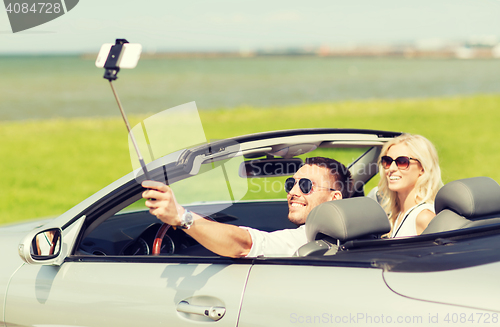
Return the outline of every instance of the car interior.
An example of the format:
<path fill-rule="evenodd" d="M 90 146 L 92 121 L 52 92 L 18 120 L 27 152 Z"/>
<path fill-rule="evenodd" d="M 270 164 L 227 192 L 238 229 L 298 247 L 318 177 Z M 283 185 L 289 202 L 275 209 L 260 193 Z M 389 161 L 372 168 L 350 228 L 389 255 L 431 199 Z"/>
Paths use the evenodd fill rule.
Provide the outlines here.
<path fill-rule="evenodd" d="M 297 250 L 296 257 L 328 257 L 354 250 L 363 251 L 388 246 L 411 244 L 429 239 L 433 239 L 446 232 L 455 232 L 462 229 L 472 229 L 487 225 L 500 224 L 500 185 L 490 178 L 484 177 L 477 177 L 450 182 L 437 193 L 436 202 L 437 214 L 421 236 L 396 239 L 381 239 L 381 236 L 391 231 L 387 216 L 376 200 L 367 196 L 360 196 L 321 204 L 311 212 L 306 223 L 306 231 L 309 242 Z M 119 212 L 107 219 L 84 238 L 75 254 L 79 255 L 118 256 L 151 255 L 151 250 L 161 223 L 147 211 L 141 210 Z M 202 215 L 207 212 L 206 217 L 219 222 L 251 227 L 266 231 L 271 231 L 295 227 L 286 217 L 288 209 L 287 201 L 242 201 L 219 210 L 214 209 L 213 204 L 201 204 L 189 206 L 189 209 Z M 163 237 L 160 255 L 191 256 L 216 256 L 182 231 L 170 228 Z"/>
<path fill-rule="evenodd" d="M 313 145 L 301 144 L 294 146 L 285 143 L 275 147 L 264 148 L 266 152 L 254 150 L 247 151 L 244 156 L 245 160 L 240 160 L 239 168 L 226 164 L 227 168 L 236 169 L 241 177 L 250 177 L 247 182 L 244 178 L 240 178 L 248 187 L 245 197 L 238 201 L 228 198 L 221 202 L 211 202 L 210 193 L 200 193 L 199 198 L 208 198 L 208 202 L 194 202 L 188 198 L 185 207 L 209 219 L 224 223 L 249 227 L 265 231 L 272 231 L 297 227 L 287 219 L 288 206 L 283 188 L 283 181 L 298 169 L 304 158 L 312 156 L 334 157 L 341 161 L 351 163 L 348 167 L 353 173 L 355 189 L 353 197 L 364 196 L 364 186 L 377 172 L 376 161 L 380 151 L 380 143 L 375 146 L 360 144 L 334 144 L 330 142 L 317 142 Z M 196 256 L 215 256 L 183 231 L 172 228 L 168 229 L 165 235 L 156 235 L 162 223 L 145 209 L 144 202 L 138 193 L 126 200 L 118 202 L 114 207 L 91 214 L 92 218 L 81 238 L 78 248 L 74 251 L 75 255 L 123 256 L 134 255 L 151 255 L 155 240 L 160 237 L 161 246 L 160 255 Z M 202 179 L 197 181 L 193 176 L 176 182 L 172 187 L 184 183 L 190 193 L 201 185 L 210 185 L 209 191 L 215 188 L 213 179 Z M 183 196 L 182 187 L 174 189 L 177 200 L 182 201 Z M 277 169 L 266 175 L 266 170 L 258 168 L 270 164 Z M 283 173 L 278 167 L 293 167 Z M 223 162 L 221 153 L 217 152 L 219 156 L 217 163 Z M 211 162 L 202 164 L 200 171 L 204 171 L 203 165 L 211 165 Z M 227 189 L 226 181 L 221 187 Z M 283 157 L 273 156 L 286 153 Z M 233 184 L 232 192 L 237 194 Z M 301 157 L 294 157 L 297 153 Z M 207 174 L 202 173 L 200 178 Z"/>
<path fill-rule="evenodd" d="M 306 231 L 309 242 L 303 246 L 297 251 L 296 255 L 301 257 L 334 255 L 340 252 L 361 249 L 379 248 L 385 244 L 388 247 L 395 245 L 409 245 L 424 241 L 433 240 L 436 245 L 442 245 L 452 241 L 445 237 L 466 236 L 468 231 L 488 232 L 488 226 L 500 226 L 500 184 L 488 177 L 474 177 L 450 182 L 440 189 L 435 200 L 436 215 L 428 226 L 420 236 L 391 239 L 381 239 L 380 236 L 390 231 L 390 227 L 385 213 L 378 204 L 374 205 L 375 201 L 368 196 L 324 203 L 312 210 L 306 223 Z"/>
<path fill-rule="evenodd" d="M 310 213 L 306 225 L 306 231 L 309 242 L 297 250 L 296 257 L 313 257 L 328 256 L 355 249 L 366 249 L 391 244 L 411 243 L 427 235 L 465 228 L 471 228 L 500 223 L 500 185 L 490 178 L 478 177 L 455 181 L 444 186 L 437 195 L 435 205 L 437 215 L 421 236 L 397 239 L 380 239 L 391 230 L 386 214 L 377 201 L 379 197 L 375 188 L 365 196 L 365 186 L 378 172 L 377 162 L 382 144 L 370 146 L 362 142 L 358 144 L 336 143 L 329 141 L 308 146 L 301 144 L 294 146 L 288 144 L 249 150 L 244 153 L 245 160 L 237 168 L 240 177 L 249 177 L 248 185 L 260 188 L 276 185 L 283 185 L 284 178 L 293 174 L 306 156 L 321 156 L 337 158 L 342 162 L 351 162 L 348 166 L 353 176 L 355 187 L 352 198 L 320 204 Z M 164 234 L 157 234 L 162 223 L 146 211 L 138 189 L 134 194 L 119 204 L 93 218 L 74 253 L 78 255 L 111 256 L 151 255 L 154 242 L 160 238 L 161 247 L 159 255 L 194 256 L 217 256 L 182 231 L 171 228 Z M 251 188 L 240 201 L 222 201 L 192 202 L 184 207 L 209 219 L 224 223 L 254 228 L 265 231 L 272 231 L 297 227 L 286 219 L 288 210 L 286 195 L 281 188 L 278 193 L 272 193 L 270 198 L 253 197 Z M 294 168 L 278 174 L 265 172 L 264 165 L 268 164 L 275 168 L 286 163 Z M 189 193 L 201 185 L 213 184 L 211 180 L 193 183 L 195 179 L 191 177 L 184 180 L 190 182 Z M 224 156 L 223 147 L 210 157 L 218 156 L 219 164 Z M 206 158 L 202 165 L 214 165 Z M 182 197 L 182 191 L 175 195 Z M 227 188 L 224 181 L 222 188 Z M 332 155 L 331 150 L 338 151 Z"/>

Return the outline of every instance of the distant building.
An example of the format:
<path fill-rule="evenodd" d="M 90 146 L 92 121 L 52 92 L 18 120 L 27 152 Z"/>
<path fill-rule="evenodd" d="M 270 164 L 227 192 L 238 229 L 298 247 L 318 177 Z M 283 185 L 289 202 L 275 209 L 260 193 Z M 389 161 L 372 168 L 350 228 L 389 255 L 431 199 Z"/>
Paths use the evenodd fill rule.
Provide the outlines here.
<path fill-rule="evenodd" d="M 500 42 L 499 44 L 492 48 L 491 53 L 492 51 L 492 56 L 493 58 L 497 58 L 500 59 Z"/>

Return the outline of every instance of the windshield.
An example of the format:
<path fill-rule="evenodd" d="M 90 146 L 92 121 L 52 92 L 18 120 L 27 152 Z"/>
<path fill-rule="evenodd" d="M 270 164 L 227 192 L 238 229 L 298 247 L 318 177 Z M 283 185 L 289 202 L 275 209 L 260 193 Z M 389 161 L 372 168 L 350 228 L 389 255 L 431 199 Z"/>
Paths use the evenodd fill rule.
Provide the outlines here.
<path fill-rule="evenodd" d="M 237 201 L 286 199 L 286 193 L 284 189 L 284 182 L 293 172 L 288 175 L 252 178 L 238 174 L 245 160 L 263 159 L 268 158 L 274 143 L 268 140 L 267 146 L 242 150 L 237 141 L 227 143 L 222 147 L 212 149 L 206 145 L 206 153 L 196 155 L 191 169 L 185 178 L 172 182 L 166 171 L 166 179 L 160 180 L 165 183 L 167 178 L 178 202 L 183 205 L 195 204 L 207 202 L 215 202 L 224 203 L 228 206 Z M 137 141 L 138 148 L 147 165 L 158 158 L 163 164 L 174 163 L 178 165 L 183 164 L 182 154 L 183 150 L 195 147 L 204 149 L 202 145 L 207 143 L 202 124 L 195 103 L 191 102 L 153 115 L 144 120 L 133 128 L 132 132 Z M 340 147 L 321 147 L 319 142 L 304 153 L 292 156 L 304 160 L 309 157 L 322 157 L 333 158 L 348 167 L 371 147 L 358 145 L 347 148 L 345 144 Z M 143 179 L 143 174 L 133 142 L 129 136 L 129 144 L 131 163 L 137 174 L 138 182 Z M 283 141 L 281 137 L 278 142 Z"/>
<path fill-rule="evenodd" d="M 284 189 L 284 181 L 290 176 L 264 177 L 253 178 L 247 177 L 241 177 L 238 172 L 244 157 L 240 156 L 220 162 L 203 164 L 198 175 L 182 180 L 171 185 L 174 192 L 179 203 L 188 204 L 211 201 L 226 201 L 233 202 L 241 200 L 259 200 L 286 199 L 286 193 Z M 339 148 L 337 149 L 322 149 L 316 150 L 298 157 L 304 160 L 308 157 L 320 156 L 335 159 L 347 166 L 368 150 L 368 148 Z"/>

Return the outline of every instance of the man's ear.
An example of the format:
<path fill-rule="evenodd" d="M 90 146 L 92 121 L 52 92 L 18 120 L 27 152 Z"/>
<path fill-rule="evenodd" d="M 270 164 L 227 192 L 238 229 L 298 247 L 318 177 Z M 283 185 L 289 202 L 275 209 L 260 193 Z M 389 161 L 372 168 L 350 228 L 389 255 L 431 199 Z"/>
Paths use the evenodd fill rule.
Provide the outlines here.
<path fill-rule="evenodd" d="M 339 200 L 343 198 L 342 195 L 343 194 L 339 191 L 332 191 L 330 195 L 330 201 L 335 200 Z"/>

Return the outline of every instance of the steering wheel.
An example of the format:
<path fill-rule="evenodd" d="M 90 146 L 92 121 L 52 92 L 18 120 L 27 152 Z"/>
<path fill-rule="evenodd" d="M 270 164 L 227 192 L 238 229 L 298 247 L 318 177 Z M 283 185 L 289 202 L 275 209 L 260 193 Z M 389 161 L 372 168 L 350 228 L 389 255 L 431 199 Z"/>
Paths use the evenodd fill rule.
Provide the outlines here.
<path fill-rule="evenodd" d="M 163 223 L 157 232 L 153 243 L 152 254 L 153 255 L 159 255 L 161 251 L 161 247 L 163 239 L 166 233 L 170 227 L 171 225 L 164 223 Z"/>
<path fill-rule="evenodd" d="M 164 223 L 163 223 L 157 232 L 153 243 L 152 254 L 156 256 L 160 254 L 161 250 L 161 247 L 163 239 L 166 233 L 171 226 L 171 225 Z M 205 219 L 216 222 L 217 221 L 213 218 L 209 216 L 203 216 Z"/>

